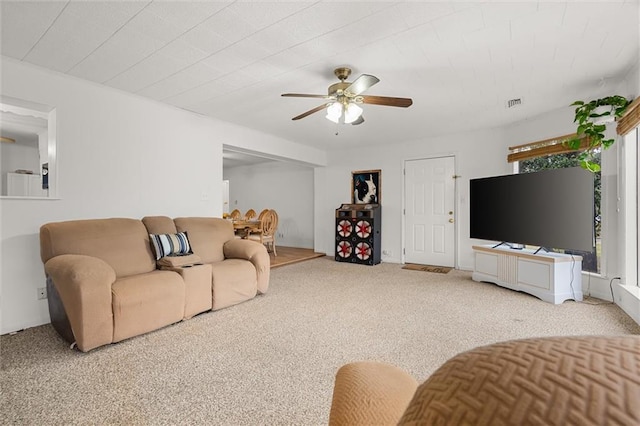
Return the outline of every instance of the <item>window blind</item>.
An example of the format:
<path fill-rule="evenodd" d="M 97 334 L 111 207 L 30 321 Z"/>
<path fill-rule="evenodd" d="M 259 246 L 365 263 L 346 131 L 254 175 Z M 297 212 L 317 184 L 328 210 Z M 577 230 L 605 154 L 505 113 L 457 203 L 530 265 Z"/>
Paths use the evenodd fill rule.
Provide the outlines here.
<path fill-rule="evenodd" d="M 625 135 L 640 125 L 640 97 L 638 97 L 628 106 L 625 112 L 622 117 L 618 119 L 617 132 L 620 135 Z"/>
<path fill-rule="evenodd" d="M 548 139 L 528 143 L 516 146 L 509 147 L 509 153 L 507 159 L 509 163 L 526 160 L 549 155 L 567 153 L 576 151 L 566 146 L 563 142 L 576 137 L 575 133 Z M 582 151 L 588 148 L 588 138 L 582 138 L 580 147 L 577 151 Z"/>

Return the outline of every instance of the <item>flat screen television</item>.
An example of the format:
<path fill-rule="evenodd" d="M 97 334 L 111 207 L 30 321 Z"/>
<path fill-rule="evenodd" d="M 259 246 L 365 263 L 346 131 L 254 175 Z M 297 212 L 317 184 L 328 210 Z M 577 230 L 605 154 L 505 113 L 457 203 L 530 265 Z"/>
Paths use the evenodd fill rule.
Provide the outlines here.
<path fill-rule="evenodd" d="M 536 172 L 474 179 L 470 180 L 470 238 L 510 243 L 532 245 L 541 247 L 589 252 L 594 252 L 594 174 L 578 167 L 573 168 L 553 169 Z"/>

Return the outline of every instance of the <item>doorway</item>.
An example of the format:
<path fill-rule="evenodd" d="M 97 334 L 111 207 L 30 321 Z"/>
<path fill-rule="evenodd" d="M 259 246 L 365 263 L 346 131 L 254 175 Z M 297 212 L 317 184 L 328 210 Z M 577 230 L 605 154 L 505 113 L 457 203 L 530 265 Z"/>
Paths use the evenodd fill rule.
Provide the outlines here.
<path fill-rule="evenodd" d="M 405 263 L 410 263 L 439 266 L 455 267 L 455 233 L 456 228 L 455 223 L 455 156 L 450 156 L 439 157 L 405 161 L 405 206 L 404 210 L 405 218 L 404 238 L 405 244 L 404 259 Z"/>
<path fill-rule="evenodd" d="M 282 158 L 276 158 L 267 154 L 242 150 L 234 152 L 233 147 L 223 145 L 223 179 L 229 182 L 229 211 L 237 209 L 243 214 L 252 209 L 258 213 L 265 209 L 274 209 L 279 217 L 276 234 L 278 255 L 281 247 L 314 248 L 314 229 L 310 220 L 314 215 L 314 170 L 312 165 Z"/>

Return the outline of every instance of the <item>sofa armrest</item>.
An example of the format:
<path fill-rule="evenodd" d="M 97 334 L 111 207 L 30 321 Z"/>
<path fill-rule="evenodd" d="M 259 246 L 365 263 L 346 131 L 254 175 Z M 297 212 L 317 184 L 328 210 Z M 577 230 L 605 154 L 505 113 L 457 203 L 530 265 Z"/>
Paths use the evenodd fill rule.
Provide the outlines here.
<path fill-rule="evenodd" d="M 224 254 L 225 258 L 244 259 L 252 262 L 257 272 L 257 287 L 258 293 L 263 294 L 267 292 L 269 284 L 270 272 L 270 257 L 265 246 L 257 242 L 241 239 L 234 239 L 226 242 L 223 247 Z"/>
<path fill-rule="evenodd" d="M 102 260 L 91 256 L 67 254 L 53 257 L 45 263 L 45 273 L 52 281 L 60 297 L 66 313 L 78 347 L 81 351 L 85 352 L 102 345 L 111 343 L 113 339 L 113 317 L 111 288 L 116 279 L 116 274 L 113 268 Z"/>
<path fill-rule="evenodd" d="M 329 420 L 329 426 L 347 425 L 351 426 L 380 425 L 396 425 L 402 416 L 417 388 L 418 384 L 416 380 L 403 370 L 390 364 L 368 361 L 362 361 L 344 365 L 337 371 Z"/>

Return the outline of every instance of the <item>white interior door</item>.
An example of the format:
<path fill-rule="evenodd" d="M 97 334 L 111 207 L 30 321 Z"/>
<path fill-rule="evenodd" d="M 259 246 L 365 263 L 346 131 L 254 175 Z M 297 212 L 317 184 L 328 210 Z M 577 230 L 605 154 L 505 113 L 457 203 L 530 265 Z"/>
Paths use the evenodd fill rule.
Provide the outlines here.
<path fill-rule="evenodd" d="M 455 259 L 455 164 L 454 157 L 441 157 L 435 158 L 405 161 L 405 262 L 410 263 L 454 267 Z"/>

